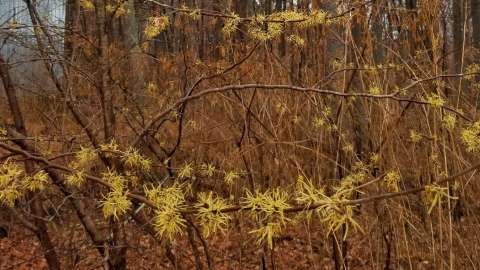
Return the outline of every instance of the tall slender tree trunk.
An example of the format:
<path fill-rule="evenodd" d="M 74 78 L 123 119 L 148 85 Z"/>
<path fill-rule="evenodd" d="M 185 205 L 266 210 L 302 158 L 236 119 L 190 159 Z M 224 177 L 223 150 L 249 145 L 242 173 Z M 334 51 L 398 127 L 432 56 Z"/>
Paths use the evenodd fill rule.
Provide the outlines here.
<path fill-rule="evenodd" d="M 65 29 L 64 46 L 64 50 L 65 58 L 70 61 L 73 53 L 74 47 L 74 42 L 75 32 L 77 28 L 78 21 L 79 15 L 79 2 L 75 0 L 67 0 L 65 6 Z"/>
<path fill-rule="evenodd" d="M 244 18 L 248 16 L 248 1 L 246 0 L 233 0 L 233 9 L 236 14 L 241 17 Z M 235 32 L 235 38 L 236 44 L 239 44 L 245 40 L 246 28 L 244 24 L 240 23 L 238 26 L 239 30 Z"/>
<path fill-rule="evenodd" d="M 286 55 L 286 38 L 284 33 L 282 33 L 280 37 L 278 48 L 280 56 L 283 57 Z M 276 0 L 275 7 L 275 11 L 278 12 L 284 11 L 286 8 L 286 0 Z"/>
<path fill-rule="evenodd" d="M 480 50 L 480 0 L 470 0 L 471 8 L 472 29 L 472 37 L 473 45 L 475 48 Z"/>
<path fill-rule="evenodd" d="M 463 54 L 464 30 L 463 24 L 464 22 L 464 0 L 453 0 L 452 8 L 452 12 L 453 20 L 452 24 L 453 40 L 453 57 L 452 66 L 455 73 L 460 73 Z"/>

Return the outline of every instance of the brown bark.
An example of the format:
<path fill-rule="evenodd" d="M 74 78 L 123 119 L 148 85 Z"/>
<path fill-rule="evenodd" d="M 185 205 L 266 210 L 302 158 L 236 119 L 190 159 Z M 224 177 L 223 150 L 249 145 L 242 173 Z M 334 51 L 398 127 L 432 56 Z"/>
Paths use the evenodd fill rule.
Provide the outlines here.
<path fill-rule="evenodd" d="M 453 14 L 452 33 L 453 31 L 453 67 L 454 73 L 459 73 L 461 69 L 461 66 L 463 54 L 464 30 L 463 24 L 464 22 L 464 0 L 453 0 L 452 10 Z"/>
<path fill-rule="evenodd" d="M 470 0 L 471 9 L 472 25 L 472 37 L 473 45 L 476 49 L 480 49 L 480 0 Z"/>
<path fill-rule="evenodd" d="M 107 142 L 111 141 L 114 137 L 115 123 L 115 114 L 113 108 L 113 95 L 111 87 L 110 89 L 109 66 L 109 50 L 111 43 L 109 40 L 108 33 L 106 25 L 109 24 L 105 11 L 106 3 L 104 0 L 97 0 L 96 4 L 97 8 L 95 9 L 96 13 L 96 17 L 97 29 L 96 28 L 98 53 L 99 69 L 96 78 L 96 84 L 101 100 L 104 129 L 104 140 Z"/>
<path fill-rule="evenodd" d="M 233 3 L 233 11 L 239 16 L 243 18 L 248 16 L 248 1 L 244 0 L 234 0 Z M 241 23 L 238 26 L 239 30 L 237 32 L 236 30 L 235 38 L 236 44 L 239 44 L 245 40 L 246 27 L 245 24 Z"/>
<path fill-rule="evenodd" d="M 75 0 L 67 0 L 65 8 L 65 30 L 64 45 L 64 49 L 65 59 L 70 60 L 73 54 L 75 42 L 74 43 L 75 34 L 77 27 L 79 16 L 79 2 Z"/>

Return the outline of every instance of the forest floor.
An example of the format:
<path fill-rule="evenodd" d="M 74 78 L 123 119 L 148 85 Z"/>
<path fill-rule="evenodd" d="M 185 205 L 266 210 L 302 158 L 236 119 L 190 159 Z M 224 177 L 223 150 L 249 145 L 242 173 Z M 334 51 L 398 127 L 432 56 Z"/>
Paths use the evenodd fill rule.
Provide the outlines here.
<path fill-rule="evenodd" d="M 217 236 L 208 240 L 208 252 L 213 260 L 213 269 L 221 270 L 229 269 L 312 269 L 325 270 L 334 269 L 329 245 L 316 240 L 314 236 L 306 236 L 312 239 L 301 239 L 296 237 L 303 234 L 299 230 L 286 232 L 282 238 L 277 240 L 273 255 L 273 266 L 272 262 L 272 252 L 256 244 L 254 239 L 240 229 L 233 233 Z M 18 226 L 10 227 L 9 236 L 0 240 L 0 270 L 48 269 L 42 255 L 40 247 L 33 234 Z M 102 269 L 101 260 L 98 253 L 79 228 L 68 228 L 63 227 L 62 231 L 68 231 L 72 233 L 63 235 L 55 234 L 55 246 L 60 247 L 57 252 L 62 261 L 62 269 Z M 164 253 L 164 248 L 151 236 L 139 231 L 134 225 L 128 227 L 129 238 L 127 243 L 129 247 L 127 254 L 127 269 L 174 269 Z M 370 269 L 384 269 L 383 265 L 372 265 L 373 258 L 366 246 L 370 245 L 368 238 L 360 236 L 349 243 L 348 268 L 357 270 Z M 183 269 L 195 269 L 195 260 L 190 243 L 186 234 L 172 244 L 172 250 Z M 205 252 L 198 238 L 195 242 L 202 261 L 202 269 L 208 269 L 205 258 Z M 417 260 L 415 269 L 434 269 L 428 262 Z M 401 266 L 397 263 L 397 267 L 392 265 L 392 269 L 409 269 Z M 266 267 L 262 268 L 262 258 L 266 259 Z M 50 231 L 55 231 L 55 225 Z"/>

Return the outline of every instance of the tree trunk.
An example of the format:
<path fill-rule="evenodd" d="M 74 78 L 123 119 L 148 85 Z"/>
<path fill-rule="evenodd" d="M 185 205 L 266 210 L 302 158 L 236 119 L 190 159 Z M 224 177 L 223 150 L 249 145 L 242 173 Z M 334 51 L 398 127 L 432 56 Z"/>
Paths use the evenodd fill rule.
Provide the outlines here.
<path fill-rule="evenodd" d="M 241 17 L 244 18 L 248 16 L 248 1 L 244 0 L 234 0 L 233 3 L 233 9 L 236 14 Z M 239 44 L 245 40 L 246 26 L 242 23 L 241 22 L 238 26 L 239 30 L 237 32 L 236 30 L 235 38 L 236 44 Z"/>
<path fill-rule="evenodd" d="M 476 49 L 480 49 L 480 0 L 471 0 L 471 7 L 472 27 L 472 37 L 473 45 Z"/>
<path fill-rule="evenodd" d="M 70 62 L 74 49 L 74 38 L 77 27 L 78 22 L 79 8 L 79 2 L 75 0 L 67 0 L 65 10 L 65 29 L 64 46 L 64 50 L 65 58 Z"/>
<path fill-rule="evenodd" d="M 455 73 L 459 73 L 461 71 L 461 67 L 463 54 L 463 43 L 464 31 L 463 27 L 464 19 L 464 0 L 453 0 L 452 10 L 453 14 L 452 33 L 453 31 L 453 60 L 452 66 Z"/>

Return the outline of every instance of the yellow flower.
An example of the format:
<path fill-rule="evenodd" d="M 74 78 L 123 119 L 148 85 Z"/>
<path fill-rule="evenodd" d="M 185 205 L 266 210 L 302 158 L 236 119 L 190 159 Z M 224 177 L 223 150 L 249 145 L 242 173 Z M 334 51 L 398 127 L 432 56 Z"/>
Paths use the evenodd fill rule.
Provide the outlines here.
<path fill-rule="evenodd" d="M 67 176 L 66 181 L 69 185 L 73 186 L 78 188 L 82 186 L 85 181 L 86 180 L 84 171 L 79 170 L 74 173 Z"/>
<path fill-rule="evenodd" d="M 203 163 L 201 166 L 201 172 L 204 176 L 211 177 L 213 176 L 216 170 L 215 166 L 212 164 L 207 164 Z"/>
<path fill-rule="evenodd" d="M 80 6 L 87 10 L 91 10 L 95 9 L 95 7 L 91 0 L 80 0 Z"/>
<path fill-rule="evenodd" d="M 152 17 L 148 18 L 147 26 L 146 27 L 144 32 L 146 37 L 149 39 L 155 38 L 156 36 L 165 30 L 166 30 L 169 25 L 169 17 L 167 16 L 159 16 L 157 17 Z"/>
<path fill-rule="evenodd" d="M 186 222 L 183 218 L 180 212 L 175 209 L 171 208 L 165 208 L 160 210 L 155 211 L 155 215 L 153 225 L 157 233 L 161 237 L 166 237 L 173 241 L 176 234 L 182 234 L 186 226 Z"/>
<path fill-rule="evenodd" d="M 376 154 L 373 154 L 370 158 L 371 163 L 376 164 L 378 163 L 380 159 L 380 155 L 378 153 L 374 153 Z"/>
<path fill-rule="evenodd" d="M 106 11 L 109 13 L 114 13 L 114 17 L 117 18 L 129 13 L 129 11 L 125 6 L 126 2 L 122 2 L 124 3 L 119 3 L 112 5 L 113 4 L 108 4 L 106 7 Z"/>
<path fill-rule="evenodd" d="M 322 221 L 328 226 L 327 231 L 327 235 L 336 232 L 341 228 L 345 226 L 345 229 L 343 239 L 346 239 L 351 227 L 355 231 L 360 230 L 363 234 L 364 232 L 360 225 L 356 221 L 353 217 L 354 213 L 355 206 L 351 205 L 343 205 L 338 207 L 330 205 L 330 206 L 326 212 Z"/>
<path fill-rule="evenodd" d="M 284 214 L 285 209 L 289 208 L 288 200 L 289 198 L 288 193 L 277 188 L 275 189 L 269 190 L 263 193 L 257 191 L 253 194 L 247 191 L 246 197 L 243 203 L 245 208 L 250 208 L 254 212 L 256 217 L 262 220 L 269 220 L 276 219 L 283 223 L 287 220 Z"/>
<path fill-rule="evenodd" d="M 0 164 L 0 202 L 10 207 L 14 206 L 15 200 L 19 198 L 23 194 L 22 188 L 19 184 L 19 181 L 24 173 L 21 167 L 17 164 L 8 159 L 2 163 L 4 164 Z"/>
<path fill-rule="evenodd" d="M 127 179 L 123 176 L 109 169 L 106 172 L 102 173 L 102 179 L 106 182 L 112 185 L 112 188 L 113 192 L 119 193 L 123 193 L 126 187 L 127 183 Z"/>
<path fill-rule="evenodd" d="M 175 184 L 175 185 L 168 187 L 157 186 L 149 188 L 145 188 L 146 197 L 156 205 L 155 215 L 153 224 L 157 234 L 161 237 L 167 237 L 172 240 L 176 234 L 181 234 L 185 226 L 186 222 L 181 213 L 181 211 L 185 209 L 185 200 L 184 185 Z"/>
<path fill-rule="evenodd" d="M 200 193 L 198 202 L 195 206 L 197 213 L 196 215 L 200 223 L 203 227 L 203 232 L 206 237 L 219 230 L 223 231 L 227 226 L 230 218 L 227 214 L 220 212 L 224 209 L 228 208 L 229 206 L 226 201 L 221 198 L 214 196 L 211 191 L 208 194 L 204 193 Z"/>
<path fill-rule="evenodd" d="M 116 220 L 123 215 L 130 209 L 132 204 L 124 192 L 113 191 L 108 193 L 104 198 L 104 199 L 101 203 L 104 216 L 106 218 L 113 216 Z"/>
<path fill-rule="evenodd" d="M 394 192 L 398 192 L 399 190 L 399 185 L 400 177 L 399 173 L 395 171 L 388 172 L 384 179 L 385 186 L 389 189 Z"/>
<path fill-rule="evenodd" d="M 75 160 L 71 165 L 73 168 L 78 169 L 87 169 L 96 158 L 97 156 L 96 152 L 93 148 L 85 147 L 81 146 L 80 150 L 75 154 Z"/>
<path fill-rule="evenodd" d="M 451 114 L 452 113 L 448 113 L 443 117 L 442 122 L 442 126 L 448 130 L 452 131 L 455 127 L 456 122 L 456 118 L 455 115 Z"/>
<path fill-rule="evenodd" d="M 323 188 L 321 187 L 317 188 L 309 179 L 299 175 L 296 182 L 296 201 L 308 207 L 313 204 L 325 203 L 325 200 L 327 197 Z"/>
<path fill-rule="evenodd" d="M 289 37 L 288 35 L 287 41 L 293 44 L 294 46 L 299 47 L 304 47 L 305 45 L 305 40 L 301 37 L 297 35 L 290 35 Z"/>
<path fill-rule="evenodd" d="M 253 38 L 259 41 L 265 42 L 279 36 L 283 31 L 283 23 L 277 22 L 268 22 L 265 30 L 264 26 L 266 18 L 260 15 L 254 18 L 250 22 L 247 27 L 249 35 Z"/>
<path fill-rule="evenodd" d="M 224 177 L 224 182 L 229 185 L 232 185 L 236 179 L 240 178 L 240 174 L 234 171 L 230 171 L 226 173 Z"/>
<path fill-rule="evenodd" d="M 38 172 L 32 177 L 27 177 L 24 179 L 25 185 L 26 188 L 31 191 L 40 191 L 45 189 L 46 185 L 48 182 L 48 174 L 44 171 L 43 170 Z"/>
<path fill-rule="evenodd" d="M 9 23 L 8 25 L 9 29 L 13 30 L 17 29 L 20 25 L 18 21 L 14 19 L 12 19 Z"/>
<path fill-rule="evenodd" d="M 150 171 L 151 167 L 151 161 L 148 159 L 139 154 L 138 150 L 137 150 L 132 147 L 130 147 L 124 152 L 122 156 L 122 160 L 127 167 L 147 172 Z"/>
<path fill-rule="evenodd" d="M 270 222 L 263 226 L 258 229 L 252 231 L 249 233 L 256 234 L 258 239 L 256 244 L 260 244 L 264 241 L 268 242 L 267 243 L 269 248 L 272 249 L 273 247 L 273 241 L 274 237 L 278 237 L 282 230 L 282 226 L 280 223 L 274 222 Z"/>
<path fill-rule="evenodd" d="M 377 86 L 373 86 L 369 89 L 369 93 L 373 95 L 380 95 L 382 91 L 381 88 L 380 88 Z"/>
<path fill-rule="evenodd" d="M 113 139 L 107 144 L 101 144 L 100 146 L 100 150 L 103 152 L 113 152 L 111 153 L 119 152 L 119 147 L 115 140 Z"/>
<path fill-rule="evenodd" d="M 191 163 L 187 163 L 179 170 L 178 174 L 178 178 L 181 179 L 186 178 L 190 178 L 194 175 L 193 174 L 194 169 L 192 164 Z"/>
<path fill-rule="evenodd" d="M 183 205 L 185 201 L 185 197 L 183 188 L 185 187 L 184 185 L 176 184 L 169 187 L 156 186 L 154 187 L 145 187 L 145 191 L 146 197 L 150 200 L 155 204 L 157 208 L 172 207 L 178 207 Z"/>
<path fill-rule="evenodd" d="M 189 15 L 194 21 L 198 21 L 201 17 L 201 13 L 200 9 L 193 9 L 189 14 Z"/>
<path fill-rule="evenodd" d="M 442 187 L 436 184 L 432 184 L 434 185 L 429 185 L 425 187 L 424 195 L 424 199 L 426 203 L 430 204 L 428 211 L 429 215 L 433 209 L 436 205 L 440 205 L 444 199 L 458 199 L 449 195 L 449 192 L 447 187 Z"/>
<path fill-rule="evenodd" d="M 7 137 L 8 133 L 7 130 L 1 127 L 0 128 L 0 139 L 3 138 Z"/>
<path fill-rule="evenodd" d="M 320 128 L 324 126 L 326 124 L 324 118 L 320 116 L 316 117 L 313 121 L 313 126 L 316 128 Z"/>
<path fill-rule="evenodd" d="M 422 137 L 421 135 L 414 130 L 410 130 L 410 139 L 413 143 L 417 143 L 421 141 Z"/>
<path fill-rule="evenodd" d="M 480 65 L 476 64 L 472 64 L 468 66 L 467 67 L 464 73 L 469 75 L 465 75 L 465 79 L 469 81 L 474 81 L 474 80 L 480 71 Z"/>
<path fill-rule="evenodd" d="M 445 101 L 440 95 L 436 94 L 432 94 L 427 97 L 427 102 L 433 106 L 436 107 L 440 107 L 444 106 L 445 102 Z"/>
<path fill-rule="evenodd" d="M 313 10 L 306 20 L 300 23 L 299 26 L 302 28 L 313 27 L 315 26 L 324 24 L 329 23 L 327 20 L 327 14 L 325 11 L 321 10 Z"/>
<path fill-rule="evenodd" d="M 480 121 L 477 121 L 471 126 L 463 130 L 462 133 L 461 137 L 463 142 L 467 145 L 467 151 L 470 152 L 479 152 L 480 148 Z"/>
<path fill-rule="evenodd" d="M 232 17 L 227 19 L 225 22 L 224 26 L 222 29 L 223 34 L 228 37 L 229 36 L 234 32 L 235 32 L 238 25 L 240 23 L 241 19 L 239 16 L 235 14 L 231 14 Z"/>

